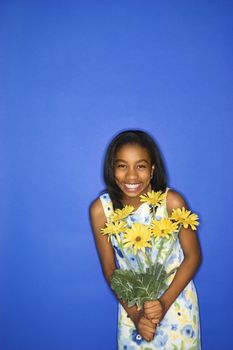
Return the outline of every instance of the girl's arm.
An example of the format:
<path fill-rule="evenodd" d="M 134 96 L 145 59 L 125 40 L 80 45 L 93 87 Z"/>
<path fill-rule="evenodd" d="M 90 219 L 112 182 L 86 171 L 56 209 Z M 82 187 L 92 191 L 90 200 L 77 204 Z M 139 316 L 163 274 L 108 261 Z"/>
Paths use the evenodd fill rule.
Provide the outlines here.
<path fill-rule="evenodd" d="M 183 226 L 179 234 L 179 240 L 184 254 L 184 258 L 176 273 L 176 274 L 170 286 L 169 287 L 160 298 L 159 301 L 154 301 L 145 303 L 144 308 L 145 313 L 148 318 L 154 320 L 154 323 L 158 323 L 164 316 L 172 304 L 178 296 L 186 286 L 192 279 L 200 263 L 201 259 L 201 253 L 197 236 L 195 231 L 190 228 L 185 229 Z M 170 214 L 174 208 L 179 208 L 184 207 L 188 209 L 187 205 L 184 200 L 182 196 L 173 190 L 169 190 L 167 196 L 167 206 L 168 214 Z"/>
<path fill-rule="evenodd" d="M 102 268 L 103 273 L 108 284 L 111 286 L 111 279 L 112 275 L 117 267 L 115 261 L 113 248 L 106 235 L 101 235 L 101 230 L 105 225 L 106 219 L 101 201 L 98 199 L 94 201 L 90 208 L 90 217 L 96 245 Z M 148 341 L 152 340 L 154 335 L 155 327 L 151 321 L 144 317 L 143 312 L 137 310 L 136 306 L 128 307 L 126 303 L 119 299 L 119 301 L 122 305 L 131 319 L 134 323 L 140 334 Z"/>

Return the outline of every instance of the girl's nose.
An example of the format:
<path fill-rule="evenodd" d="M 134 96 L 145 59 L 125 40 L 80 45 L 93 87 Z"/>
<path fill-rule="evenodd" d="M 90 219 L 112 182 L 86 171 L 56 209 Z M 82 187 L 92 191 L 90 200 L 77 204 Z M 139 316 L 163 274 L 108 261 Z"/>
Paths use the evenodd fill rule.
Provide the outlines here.
<path fill-rule="evenodd" d="M 137 177 L 137 173 L 134 168 L 129 169 L 131 168 L 129 168 L 127 174 L 127 178 L 136 178 Z"/>

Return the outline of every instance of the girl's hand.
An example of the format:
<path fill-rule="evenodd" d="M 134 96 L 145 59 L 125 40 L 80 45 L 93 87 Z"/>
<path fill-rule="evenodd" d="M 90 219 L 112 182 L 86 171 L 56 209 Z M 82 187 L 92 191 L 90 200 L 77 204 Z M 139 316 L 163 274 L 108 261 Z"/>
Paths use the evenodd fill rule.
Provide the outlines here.
<path fill-rule="evenodd" d="M 137 329 L 140 335 L 148 342 L 152 341 L 154 337 L 156 327 L 157 326 L 148 319 L 141 313 L 138 318 L 137 321 L 134 322 Z"/>
<path fill-rule="evenodd" d="M 151 300 L 153 301 L 148 301 L 144 303 L 144 308 L 143 306 L 145 318 L 146 317 L 149 320 L 154 324 L 158 325 L 163 318 L 165 314 L 165 310 L 160 300 Z"/>

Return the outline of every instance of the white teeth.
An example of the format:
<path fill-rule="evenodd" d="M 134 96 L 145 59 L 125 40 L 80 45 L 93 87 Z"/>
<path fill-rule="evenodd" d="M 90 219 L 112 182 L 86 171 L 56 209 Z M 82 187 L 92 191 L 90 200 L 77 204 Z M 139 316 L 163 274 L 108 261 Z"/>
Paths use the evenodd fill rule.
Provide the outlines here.
<path fill-rule="evenodd" d="M 141 185 L 139 184 L 125 184 L 126 187 L 130 189 L 135 189 L 139 187 Z"/>

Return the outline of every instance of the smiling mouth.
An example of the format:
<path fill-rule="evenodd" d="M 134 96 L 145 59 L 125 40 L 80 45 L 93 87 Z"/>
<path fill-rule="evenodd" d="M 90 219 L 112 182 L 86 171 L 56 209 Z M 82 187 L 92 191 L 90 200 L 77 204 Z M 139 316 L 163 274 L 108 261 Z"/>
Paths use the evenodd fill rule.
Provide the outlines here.
<path fill-rule="evenodd" d="M 124 186 L 129 190 L 135 190 L 139 188 L 140 186 L 140 184 L 138 183 L 125 183 Z"/>

